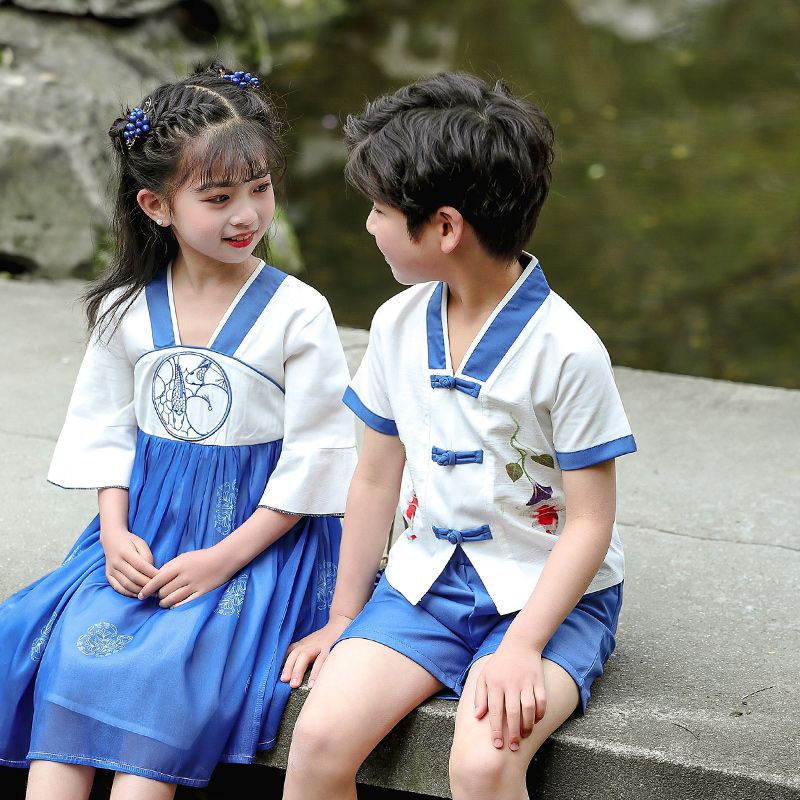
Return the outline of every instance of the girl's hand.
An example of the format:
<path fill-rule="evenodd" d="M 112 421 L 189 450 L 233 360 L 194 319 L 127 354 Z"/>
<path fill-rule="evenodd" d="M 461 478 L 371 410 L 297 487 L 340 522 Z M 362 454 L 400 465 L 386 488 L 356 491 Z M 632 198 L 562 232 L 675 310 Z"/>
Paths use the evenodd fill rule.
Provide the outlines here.
<path fill-rule="evenodd" d="M 145 599 L 155 593 L 161 598 L 159 604 L 163 608 L 175 607 L 194 599 L 220 586 L 232 577 L 230 566 L 225 564 L 213 547 L 183 553 L 163 565 L 155 576 L 142 587 L 138 594 L 139 599 Z"/>
<path fill-rule="evenodd" d="M 153 555 L 145 541 L 127 530 L 101 531 L 100 538 L 106 561 L 105 575 L 109 583 L 115 591 L 129 597 L 137 597 L 141 590 L 158 572 L 154 565 Z"/>
<path fill-rule="evenodd" d="M 280 677 L 281 681 L 290 683 L 291 688 L 296 688 L 300 686 L 308 666 L 313 662 L 313 667 L 307 684 L 311 689 L 333 644 L 337 640 L 352 621 L 350 617 L 340 614 L 332 614 L 327 624 L 322 628 L 294 643 L 288 649 L 285 663 Z"/>
<path fill-rule="evenodd" d="M 503 727 L 504 718 L 509 730 L 509 749 L 515 751 L 519 749 L 520 739 L 530 735 L 535 725 L 545 714 L 546 702 L 541 654 L 528 643 L 506 637 L 493 655 L 488 657 L 477 683 L 475 695 L 475 718 L 482 719 L 488 712 L 492 743 L 498 750 L 504 747 Z"/>

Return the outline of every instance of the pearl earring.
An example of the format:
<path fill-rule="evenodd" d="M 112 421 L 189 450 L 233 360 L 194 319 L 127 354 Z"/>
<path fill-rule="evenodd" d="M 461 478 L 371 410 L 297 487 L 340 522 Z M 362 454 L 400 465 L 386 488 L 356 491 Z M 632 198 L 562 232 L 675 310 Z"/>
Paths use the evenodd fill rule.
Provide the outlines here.
<path fill-rule="evenodd" d="M 163 219 L 159 218 L 157 219 L 156 220 L 156 224 L 159 226 L 163 226 Z"/>

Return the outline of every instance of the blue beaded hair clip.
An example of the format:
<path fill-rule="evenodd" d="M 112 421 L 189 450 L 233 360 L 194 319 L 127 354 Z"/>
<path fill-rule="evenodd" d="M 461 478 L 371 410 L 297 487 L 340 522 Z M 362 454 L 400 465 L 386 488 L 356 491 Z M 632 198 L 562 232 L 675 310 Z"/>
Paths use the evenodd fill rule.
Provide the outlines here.
<path fill-rule="evenodd" d="M 144 135 L 150 131 L 150 122 L 143 108 L 134 107 L 128 116 L 128 121 L 122 135 L 129 149 Z M 143 104 L 144 109 L 149 111 L 152 105 L 151 100 L 148 98 Z"/>
<path fill-rule="evenodd" d="M 238 71 L 231 73 L 224 73 L 220 70 L 220 76 L 222 79 L 244 88 L 249 86 L 253 88 L 258 89 L 260 85 L 259 79 L 255 76 L 248 72 Z"/>

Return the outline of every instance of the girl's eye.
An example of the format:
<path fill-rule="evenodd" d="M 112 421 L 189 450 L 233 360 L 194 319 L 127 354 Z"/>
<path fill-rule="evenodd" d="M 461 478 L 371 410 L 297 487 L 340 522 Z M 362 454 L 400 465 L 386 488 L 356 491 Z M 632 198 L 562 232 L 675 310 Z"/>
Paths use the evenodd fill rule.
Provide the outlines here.
<path fill-rule="evenodd" d="M 267 191 L 272 185 L 270 181 L 268 181 L 256 187 L 254 191 L 259 193 L 263 193 Z"/>
<path fill-rule="evenodd" d="M 221 194 L 207 199 L 207 202 L 214 204 L 219 204 L 223 203 L 229 199 L 229 195 Z"/>
<path fill-rule="evenodd" d="M 382 214 L 382 211 L 373 204 L 371 211 L 377 214 Z"/>

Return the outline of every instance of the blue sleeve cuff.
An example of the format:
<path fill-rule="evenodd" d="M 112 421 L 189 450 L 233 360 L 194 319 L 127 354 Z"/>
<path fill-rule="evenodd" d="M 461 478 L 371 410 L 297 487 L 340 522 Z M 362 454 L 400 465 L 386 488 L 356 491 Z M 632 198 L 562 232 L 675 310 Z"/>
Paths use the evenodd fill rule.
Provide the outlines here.
<path fill-rule="evenodd" d="M 381 433 L 388 435 L 398 435 L 398 430 L 395 421 L 385 418 L 374 413 L 366 407 L 350 386 L 345 391 L 343 398 L 343 402 L 368 426 Z"/>
<path fill-rule="evenodd" d="M 604 462 L 629 453 L 635 452 L 637 448 L 633 435 L 624 437 L 583 450 L 568 452 L 556 452 L 559 466 L 562 470 L 576 470 Z"/>

